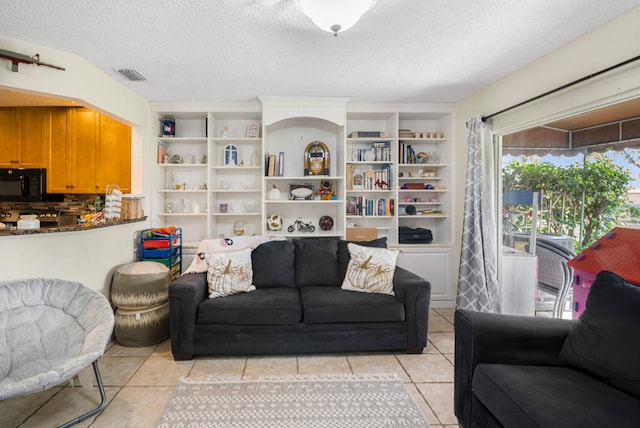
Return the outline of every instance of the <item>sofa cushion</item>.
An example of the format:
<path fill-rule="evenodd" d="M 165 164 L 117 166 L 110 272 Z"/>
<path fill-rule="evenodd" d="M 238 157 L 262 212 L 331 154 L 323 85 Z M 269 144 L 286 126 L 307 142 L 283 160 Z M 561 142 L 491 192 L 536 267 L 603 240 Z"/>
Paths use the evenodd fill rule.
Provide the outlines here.
<path fill-rule="evenodd" d="M 339 270 L 340 284 L 344 279 L 350 259 L 350 254 L 348 248 L 348 243 L 353 243 L 359 245 L 368 247 L 387 248 L 387 237 L 383 237 L 374 240 L 368 241 L 354 241 L 338 240 L 338 256 Z"/>
<path fill-rule="evenodd" d="M 397 250 L 389 250 L 385 248 L 371 248 L 349 243 L 348 248 L 351 255 L 346 275 L 342 284 L 342 289 L 359 292 L 376 293 L 394 295 L 393 286 L 393 280 L 398 252 Z"/>
<path fill-rule="evenodd" d="M 318 286 L 332 286 L 339 287 L 341 283 L 339 279 L 339 269 L 337 257 L 338 239 L 330 238 L 308 238 L 306 239 L 297 239 L 293 241 L 295 246 L 295 274 L 297 287 Z"/>
<path fill-rule="evenodd" d="M 404 305 L 393 296 L 382 294 L 374 294 L 354 292 L 332 287 L 306 287 L 300 290 L 303 310 L 303 321 L 308 324 L 323 323 L 366 322 L 392 322 L 405 320 L 405 314 Z"/>
<path fill-rule="evenodd" d="M 263 244 L 254 249 L 252 253 L 253 277 L 253 283 L 257 288 L 286 287 L 295 288 L 295 247 L 292 241 L 271 241 Z"/>
<path fill-rule="evenodd" d="M 258 289 L 249 293 L 236 294 L 216 299 L 206 299 L 198 306 L 197 324 L 263 325 L 273 325 L 296 324 L 301 321 L 301 307 L 299 290 L 290 288 L 273 288 L 269 289 Z"/>
<path fill-rule="evenodd" d="M 568 363 L 585 370 L 601 378 L 605 381 L 635 396 L 640 399 L 640 326 L 640 287 L 629 283 L 619 276 L 611 272 L 603 271 L 597 275 L 590 289 L 584 311 L 564 343 L 560 353 L 560 358 Z"/>
<path fill-rule="evenodd" d="M 567 367 L 535 366 L 496 364 L 479 364 L 475 370 L 472 382 L 473 391 L 476 397 L 500 422 L 503 426 L 524 428 L 529 427 L 630 427 L 637 423 L 640 416 L 640 407 L 636 399 L 604 383 L 589 375 Z"/>

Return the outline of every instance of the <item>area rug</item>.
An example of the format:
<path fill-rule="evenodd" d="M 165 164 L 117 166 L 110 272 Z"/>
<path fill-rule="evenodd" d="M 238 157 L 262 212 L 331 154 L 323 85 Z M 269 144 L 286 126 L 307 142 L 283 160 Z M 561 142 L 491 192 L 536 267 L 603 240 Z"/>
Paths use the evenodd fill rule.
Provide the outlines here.
<path fill-rule="evenodd" d="M 157 425 L 158 428 L 245 427 L 312 427 L 323 428 L 422 427 L 430 427 L 401 380 L 395 374 L 341 375 L 268 377 L 251 380 L 239 380 L 214 378 L 180 379 Z"/>

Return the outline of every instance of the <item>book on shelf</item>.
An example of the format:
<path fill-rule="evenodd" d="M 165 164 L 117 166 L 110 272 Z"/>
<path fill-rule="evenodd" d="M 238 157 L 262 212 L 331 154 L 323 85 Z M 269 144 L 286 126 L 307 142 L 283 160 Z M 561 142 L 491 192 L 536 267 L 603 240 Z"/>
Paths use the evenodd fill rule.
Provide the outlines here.
<path fill-rule="evenodd" d="M 284 176 L 284 163 L 285 153 L 283 152 L 279 152 L 278 159 L 278 161 L 277 176 L 281 176 L 280 177 Z"/>
<path fill-rule="evenodd" d="M 276 168 L 276 156 L 274 155 L 268 155 L 267 160 L 267 166 L 266 170 L 267 174 L 266 175 L 272 177 L 270 176 L 275 176 Z"/>
<path fill-rule="evenodd" d="M 390 198 L 369 199 L 363 196 L 352 197 L 347 198 L 347 214 L 351 215 L 350 211 L 353 202 L 355 202 L 355 215 L 364 216 L 393 216 L 395 205 L 394 199 Z"/>
<path fill-rule="evenodd" d="M 390 142 L 380 142 L 371 144 L 371 147 L 353 147 L 351 150 L 351 161 L 364 161 L 391 162 L 391 153 Z"/>
<path fill-rule="evenodd" d="M 352 131 L 348 136 L 348 138 L 384 138 L 385 136 L 385 131 Z"/>
<path fill-rule="evenodd" d="M 413 164 L 417 163 L 416 153 L 411 144 L 407 144 L 401 141 L 399 144 L 399 159 L 400 163 L 407 164 Z"/>

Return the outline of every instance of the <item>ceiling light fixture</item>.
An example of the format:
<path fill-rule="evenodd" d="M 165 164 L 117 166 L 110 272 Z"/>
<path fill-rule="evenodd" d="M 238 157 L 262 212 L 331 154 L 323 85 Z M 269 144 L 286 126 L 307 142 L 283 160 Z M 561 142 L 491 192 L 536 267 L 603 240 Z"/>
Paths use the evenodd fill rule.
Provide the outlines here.
<path fill-rule="evenodd" d="M 330 32 L 337 36 L 338 32 L 346 31 L 357 23 L 363 15 L 375 6 L 377 0 L 296 0 L 297 4 L 304 14 L 308 16 L 318 27 L 325 31 Z"/>

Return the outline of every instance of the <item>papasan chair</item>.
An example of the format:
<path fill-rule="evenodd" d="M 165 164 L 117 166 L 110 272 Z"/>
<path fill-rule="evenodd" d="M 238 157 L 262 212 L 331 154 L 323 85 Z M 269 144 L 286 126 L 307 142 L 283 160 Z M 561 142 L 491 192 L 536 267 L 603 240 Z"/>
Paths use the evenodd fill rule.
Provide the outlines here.
<path fill-rule="evenodd" d="M 114 328 L 114 316 L 110 304 L 103 295 L 78 283 L 64 280 L 36 278 L 4 282 L 0 283 L 0 401 L 10 398 L 46 390 L 71 379 L 82 370 L 92 364 L 101 398 L 101 402 L 98 407 L 62 425 L 68 427 L 100 412 L 106 406 L 106 396 L 98 368 L 97 361 L 103 354 Z"/>

